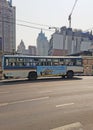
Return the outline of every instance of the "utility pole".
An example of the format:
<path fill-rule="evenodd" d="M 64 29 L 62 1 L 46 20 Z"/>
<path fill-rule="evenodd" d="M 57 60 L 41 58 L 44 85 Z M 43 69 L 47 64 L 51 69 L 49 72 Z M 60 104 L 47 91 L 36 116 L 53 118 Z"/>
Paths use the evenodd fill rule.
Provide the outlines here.
<path fill-rule="evenodd" d="M 71 17 L 73 12 L 78 0 L 75 0 L 75 2 L 72 9 L 70 14 L 68 18 L 69 22 L 69 28 L 71 28 L 71 19 L 72 21 Z"/>

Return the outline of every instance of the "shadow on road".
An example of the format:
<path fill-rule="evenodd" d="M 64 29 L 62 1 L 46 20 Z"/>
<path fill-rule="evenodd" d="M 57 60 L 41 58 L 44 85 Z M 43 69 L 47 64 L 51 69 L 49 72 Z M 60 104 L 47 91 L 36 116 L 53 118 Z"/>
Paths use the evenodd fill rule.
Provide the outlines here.
<path fill-rule="evenodd" d="M 18 84 L 22 84 L 33 83 L 46 82 L 50 82 L 63 81 L 69 81 L 78 80 L 82 80 L 82 78 L 80 77 L 74 77 L 73 79 L 69 79 L 65 78 L 66 79 L 58 77 L 54 78 L 56 77 L 49 78 L 51 77 L 47 78 L 46 77 L 44 78 L 40 79 L 42 78 L 35 80 L 21 79 L 14 79 L 4 80 L 0 81 L 0 86 L 5 85 L 9 85 Z"/>

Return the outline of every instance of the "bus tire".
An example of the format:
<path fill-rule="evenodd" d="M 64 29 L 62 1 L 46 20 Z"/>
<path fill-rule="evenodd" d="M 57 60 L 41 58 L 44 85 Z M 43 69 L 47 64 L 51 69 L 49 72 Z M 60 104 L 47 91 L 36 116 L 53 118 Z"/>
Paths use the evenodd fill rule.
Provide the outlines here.
<path fill-rule="evenodd" d="M 37 73 L 33 71 L 34 72 L 29 72 L 28 79 L 31 80 L 36 80 L 37 78 Z"/>
<path fill-rule="evenodd" d="M 65 75 L 62 75 L 62 78 L 65 79 Z"/>
<path fill-rule="evenodd" d="M 4 76 L 3 74 L 4 79 L 8 79 L 9 77 L 4 74 Z"/>
<path fill-rule="evenodd" d="M 68 71 L 67 73 L 67 77 L 68 79 L 72 79 L 74 75 L 74 72 L 72 71 Z"/>

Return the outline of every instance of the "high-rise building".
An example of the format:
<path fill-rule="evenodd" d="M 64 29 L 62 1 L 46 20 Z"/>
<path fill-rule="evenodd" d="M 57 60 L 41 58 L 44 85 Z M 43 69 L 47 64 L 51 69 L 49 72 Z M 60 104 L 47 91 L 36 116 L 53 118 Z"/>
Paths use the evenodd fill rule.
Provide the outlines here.
<path fill-rule="evenodd" d="M 21 41 L 17 48 L 17 53 L 20 54 L 26 54 L 26 48 L 23 40 L 21 40 Z"/>
<path fill-rule="evenodd" d="M 42 56 L 47 56 L 48 55 L 49 45 L 47 38 L 43 32 L 42 33 L 42 29 L 37 38 L 37 55 Z"/>
<path fill-rule="evenodd" d="M 36 54 L 36 46 L 34 46 L 30 45 L 29 47 L 28 45 L 28 49 L 29 55 L 31 55 L 35 56 Z"/>
<path fill-rule="evenodd" d="M 93 36 L 91 32 L 83 32 L 82 30 L 78 30 L 76 29 L 72 30 L 72 28 L 69 28 L 64 27 L 60 28 L 60 30 L 55 32 L 56 33 L 52 34 L 49 44 L 49 55 L 68 55 L 81 52 L 82 51 L 87 51 L 90 47 L 92 43 L 93 45 Z"/>
<path fill-rule="evenodd" d="M 0 50 L 4 53 L 11 53 L 15 51 L 16 49 L 16 23 L 15 25 L 16 21 L 16 11 L 14 6 L 12 6 L 12 0 L 6 1 L 8 0 L 0 0 Z"/>
<path fill-rule="evenodd" d="M 28 55 L 34 55 L 35 57 L 36 53 L 36 46 L 29 45 L 27 50 L 23 40 L 21 40 L 21 41 L 17 48 L 17 54 Z"/>

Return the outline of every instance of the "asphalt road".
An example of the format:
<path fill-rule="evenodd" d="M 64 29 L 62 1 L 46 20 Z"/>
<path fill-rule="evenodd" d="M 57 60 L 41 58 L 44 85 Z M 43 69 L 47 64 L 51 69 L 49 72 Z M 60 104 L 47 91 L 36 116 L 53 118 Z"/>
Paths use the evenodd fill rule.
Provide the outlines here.
<path fill-rule="evenodd" d="M 83 76 L 85 77 L 77 77 L 72 80 L 62 79 L 59 78 L 55 79 L 56 78 L 50 79 L 38 79 L 37 81 L 17 80 L 6 81 L 0 82 L 0 130 L 63 130 L 62 128 L 64 127 L 64 130 L 89 130 L 93 130 L 93 77 L 91 76 L 87 76 L 89 77 Z M 68 129 L 67 126 L 72 127 L 74 123 L 76 125 L 80 124 L 80 128 L 74 129 Z"/>

